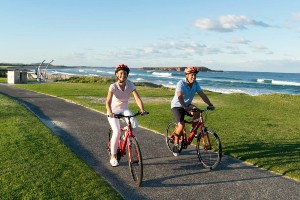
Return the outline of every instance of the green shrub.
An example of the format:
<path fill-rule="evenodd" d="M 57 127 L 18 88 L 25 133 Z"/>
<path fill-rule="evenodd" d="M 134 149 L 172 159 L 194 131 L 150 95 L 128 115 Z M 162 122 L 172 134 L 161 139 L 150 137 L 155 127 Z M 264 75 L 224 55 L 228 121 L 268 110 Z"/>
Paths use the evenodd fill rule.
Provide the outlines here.
<path fill-rule="evenodd" d="M 54 82 L 59 82 L 76 83 L 112 83 L 116 81 L 117 80 L 113 77 L 97 76 L 75 76 L 68 79 L 62 80 L 57 80 Z"/>

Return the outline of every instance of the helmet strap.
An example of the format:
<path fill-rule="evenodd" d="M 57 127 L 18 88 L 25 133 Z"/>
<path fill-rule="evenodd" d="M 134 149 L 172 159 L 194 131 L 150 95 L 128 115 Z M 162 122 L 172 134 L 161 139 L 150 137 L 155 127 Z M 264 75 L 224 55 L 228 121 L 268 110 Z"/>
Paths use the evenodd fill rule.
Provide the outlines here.
<path fill-rule="evenodd" d="M 190 85 L 191 84 L 193 84 L 188 81 L 188 78 L 186 78 L 186 82 Z"/>

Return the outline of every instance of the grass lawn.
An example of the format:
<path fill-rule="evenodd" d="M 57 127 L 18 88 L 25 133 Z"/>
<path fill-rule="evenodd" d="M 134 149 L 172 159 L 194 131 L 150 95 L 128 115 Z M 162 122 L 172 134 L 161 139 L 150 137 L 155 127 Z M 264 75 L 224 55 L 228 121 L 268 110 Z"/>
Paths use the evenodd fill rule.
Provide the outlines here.
<path fill-rule="evenodd" d="M 300 180 L 300 139 L 299 135 L 300 129 L 299 123 L 300 117 L 300 95 L 294 95 L 273 94 L 269 95 L 251 96 L 243 94 L 222 94 L 206 92 L 216 107 L 216 111 L 210 112 L 208 116 L 207 126 L 216 131 L 221 138 L 224 154 L 246 161 L 262 168 L 282 174 L 295 179 Z M 54 82 L 56 83 L 16 85 L 14 86 L 53 95 L 76 102 L 83 105 L 100 111 L 105 112 L 105 100 L 109 83 L 78 83 Z M 144 102 L 146 110 L 151 114 L 146 118 L 139 118 L 139 123 L 143 126 L 163 134 L 168 121 L 172 120 L 172 115 L 170 111 L 170 102 L 174 94 L 174 90 L 166 88 L 155 88 L 136 86 Z M 201 102 L 199 97 L 196 97 L 196 104 L 201 107 L 206 106 Z M 138 110 L 136 104 L 132 103 L 130 106 L 133 112 Z"/>
<path fill-rule="evenodd" d="M 0 77 L 0 83 L 7 83 L 7 78 Z"/>
<path fill-rule="evenodd" d="M 0 94 L 0 155 L 0 199 L 122 199 L 112 187 L 107 183 L 91 168 L 84 163 L 71 151 L 35 116 L 18 102 Z"/>

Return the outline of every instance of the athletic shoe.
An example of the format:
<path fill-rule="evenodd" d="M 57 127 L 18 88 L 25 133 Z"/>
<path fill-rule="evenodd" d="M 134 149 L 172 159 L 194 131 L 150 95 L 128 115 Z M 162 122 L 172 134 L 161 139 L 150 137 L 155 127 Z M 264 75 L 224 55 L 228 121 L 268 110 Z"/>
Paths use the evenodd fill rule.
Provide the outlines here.
<path fill-rule="evenodd" d="M 178 144 L 175 144 L 173 148 L 173 154 L 174 156 L 178 156 L 179 154 Z"/>
<path fill-rule="evenodd" d="M 119 164 L 116 158 L 114 158 L 110 160 L 110 162 L 111 166 L 115 167 L 119 165 Z"/>

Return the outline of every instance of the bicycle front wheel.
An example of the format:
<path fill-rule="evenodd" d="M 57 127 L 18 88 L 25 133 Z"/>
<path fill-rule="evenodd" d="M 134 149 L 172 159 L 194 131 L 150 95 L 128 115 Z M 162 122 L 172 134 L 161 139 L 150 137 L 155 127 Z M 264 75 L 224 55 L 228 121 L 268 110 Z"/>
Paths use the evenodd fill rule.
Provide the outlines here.
<path fill-rule="evenodd" d="M 199 160 L 205 168 L 212 170 L 216 168 L 219 164 L 221 160 L 222 154 L 222 149 L 221 142 L 217 134 L 211 130 L 210 130 L 206 128 L 205 129 L 197 139 L 196 149 Z"/>
<path fill-rule="evenodd" d="M 129 137 L 128 143 L 127 148 L 128 146 L 128 160 L 130 172 L 134 181 L 138 187 L 139 186 L 140 186 L 142 182 L 143 176 L 143 168 L 142 157 L 139 145 L 135 137 Z"/>

